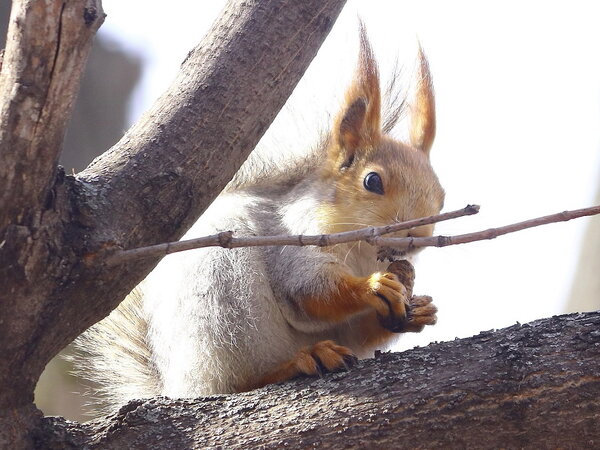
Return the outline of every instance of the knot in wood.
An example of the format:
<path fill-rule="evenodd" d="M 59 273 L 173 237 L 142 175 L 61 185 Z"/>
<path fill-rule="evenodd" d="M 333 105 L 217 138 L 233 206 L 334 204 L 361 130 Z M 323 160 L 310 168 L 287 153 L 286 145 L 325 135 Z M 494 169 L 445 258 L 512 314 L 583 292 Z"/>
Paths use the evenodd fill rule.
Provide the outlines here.
<path fill-rule="evenodd" d="M 224 231 L 226 232 L 222 232 L 218 233 L 217 238 L 218 242 L 221 247 L 227 248 L 231 248 L 231 244 L 233 237 L 233 232 L 231 231 Z"/>

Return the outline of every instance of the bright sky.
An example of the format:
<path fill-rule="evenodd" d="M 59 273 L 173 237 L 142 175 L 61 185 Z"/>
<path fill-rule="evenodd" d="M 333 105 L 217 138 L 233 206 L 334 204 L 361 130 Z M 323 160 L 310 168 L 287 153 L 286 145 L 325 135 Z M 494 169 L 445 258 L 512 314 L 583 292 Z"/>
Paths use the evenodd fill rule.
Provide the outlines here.
<path fill-rule="evenodd" d="M 446 210 L 458 209 L 469 203 L 481 204 L 481 214 L 438 225 L 437 234 L 458 234 L 497 226 L 568 209 L 593 205 L 598 179 L 600 136 L 600 31 L 596 2 L 584 1 L 446 1 L 350 0 L 299 89 L 297 108 L 320 101 L 328 108 L 339 94 L 340 80 L 350 78 L 356 54 L 356 18 L 358 13 L 365 21 L 383 75 L 389 72 L 396 58 L 411 72 L 417 35 L 429 58 L 437 96 L 438 129 L 431 160 L 447 192 Z M 416 293 L 432 295 L 439 308 L 438 324 L 417 336 L 404 337 L 399 348 L 458 337 L 564 312 L 587 218 L 567 223 L 552 225 L 480 243 L 424 251 L 417 266 Z M 146 64 L 144 78 L 131 106 L 131 117 L 134 121 L 169 84 L 189 50 L 198 43 L 225 3 L 221 1 L 170 0 L 168 10 L 163 2 L 134 0 L 103 0 L 108 17 L 100 33 L 121 47 L 141 53 Z"/>

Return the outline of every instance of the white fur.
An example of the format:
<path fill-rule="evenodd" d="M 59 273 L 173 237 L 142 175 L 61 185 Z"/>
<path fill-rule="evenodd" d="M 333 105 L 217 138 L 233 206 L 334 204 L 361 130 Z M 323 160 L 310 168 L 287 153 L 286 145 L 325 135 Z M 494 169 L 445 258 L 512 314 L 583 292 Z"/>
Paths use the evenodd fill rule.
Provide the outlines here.
<path fill-rule="evenodd" d="M 144 310 L 150 324 L 148 338 L 158 371 L 162 378 L 162 390 L 158 394 L 176 397 L 188 397 L 234 391 L 244 384 L 251 383 L 293 356 L 300 348 L 327 338 L 339 338 L 339 325 L 310 319 L 287 297 L 307 289 L 313 294 L 332 289 L 326 266 L 340 266 L 356 274 L 368 274 L 379 268 L 372 247 L 365 244 L 341 248 L 337 254 L 310 247 L 224 249 L 210 248 L 191 251 L 166 257 L 148 277 L 144 285 Z M 288 197 L 274 201 L 241 193 L 230 193 L 221 195 L 184 237 L 192 238 L 232 229 L 238 235 L 264 234 L 263 227 L 281 234 L 322 233 L 315 215 L 316 204 L 311 192 L 299 187 L 299 197 L 292 192 Z M 265 208 L 276 213 L 267 218 Z M 345 263 L 338 258 L 340 253 L 344 254 Z"/>

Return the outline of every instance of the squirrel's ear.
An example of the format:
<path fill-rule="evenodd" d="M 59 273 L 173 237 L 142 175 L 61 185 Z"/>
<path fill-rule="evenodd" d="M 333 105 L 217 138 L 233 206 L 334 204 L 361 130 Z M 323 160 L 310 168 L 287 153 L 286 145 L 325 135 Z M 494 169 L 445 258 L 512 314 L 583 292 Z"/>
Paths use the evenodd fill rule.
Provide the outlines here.
<path fill-rule="evenodd" d="M 378 143 L 381 133 L 381 103 L 378 68 L 363 24 L 360 23 L 360 50 L 357 70 L 354 81 L 346 93 L 344 105 L 334 124 L 333 135 L 334 142 L 339 152 L 340 148 L 351 156 L 357 151 L 370 149 Z"/>
<path fill-rule="evenodd" d="M 418 59 L 417 83 L 413 102 L 411 106 L 410 133 L 410 144 L 417 149 L 422 151 L 428 155 L 434 140 L 436 131 L 435 104 L 435 99 L 433 86 L 428 61 L 420 45 L 419 44 Z"/>

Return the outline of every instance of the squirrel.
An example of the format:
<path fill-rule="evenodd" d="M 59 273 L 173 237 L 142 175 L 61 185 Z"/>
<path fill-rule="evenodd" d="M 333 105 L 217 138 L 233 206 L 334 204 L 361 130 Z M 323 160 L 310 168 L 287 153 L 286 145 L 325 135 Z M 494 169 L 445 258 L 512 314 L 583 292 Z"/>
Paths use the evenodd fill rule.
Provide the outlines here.
<path fill-rule="evenodd" d="M 377 260 L 377 249 L 363 242 L 324 247 L 300 247 L 204 248 L 167 256 L 112 314 L 78 338 L 78 348 L 85 353 L 84 376 L 100 384 L 99 392 L 112 410 L 132 399 L 158 396 L 191 397 L 245 391 L 296 377 L 345 369 L 383 345 L 388 345 L 399 332 L 416 331 L 436 322 L 436 310 L 429 297 L 416 297 L 407 322 L 410 294 L 396 274 L 387 271 L 384 263 Z M 189 239 L 231 229 L 236 235 L 326 234 L 388 224 L 440 213 L 445 195 L 428 157 L 435 135 L 435 101 L 428 61 L 419 46 L 414 100 L 410 106 L 408 142 L 397 141 L 386 133 L 399 117 L 384 121 L 378 66 L 365 30 L 361 24 L 358 66 L 342 105 L 324 140 L 308 155 L 271 173 L 248 168 L 236 177 L 183 237 Z M 434 225 L 426 225 L 397 233 L 393 236 L 432 236 Z"/>

